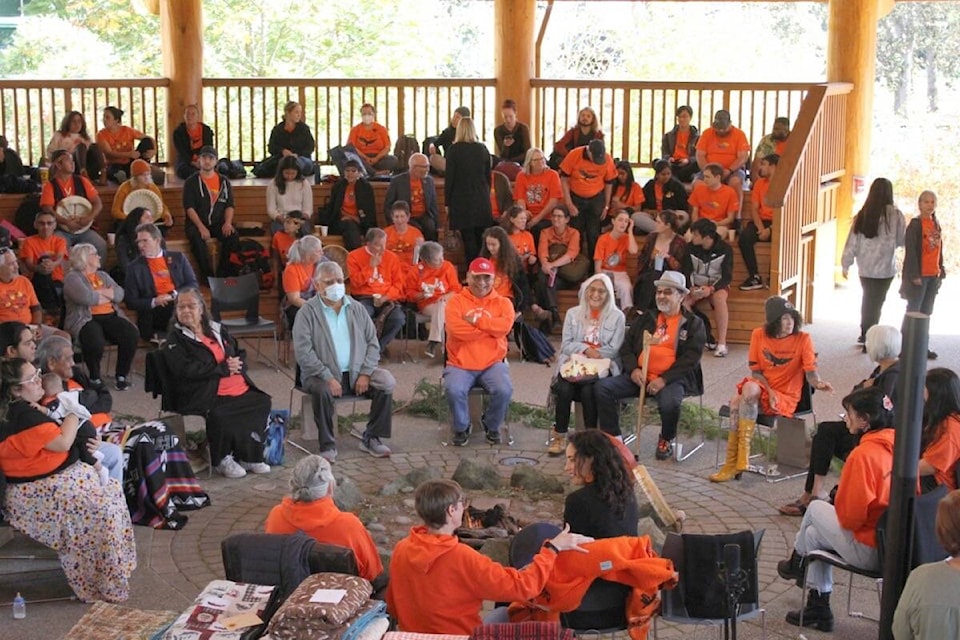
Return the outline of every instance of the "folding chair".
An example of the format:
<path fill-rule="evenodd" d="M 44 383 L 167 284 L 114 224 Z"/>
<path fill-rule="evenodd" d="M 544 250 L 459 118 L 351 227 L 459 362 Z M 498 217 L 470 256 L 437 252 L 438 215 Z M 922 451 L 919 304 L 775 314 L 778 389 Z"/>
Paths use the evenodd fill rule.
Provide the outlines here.
<path fill-rule="evenodd" d="M 280 360 L 277 323 L 259 316 L 260 289 L 257 274 L 249 273 L 240 276 L 224 278 L 209 277 L 211 296 L 211 315 L 214 320 L 221 323 L 234 338 L 257 337 L 257 358 L 262 360 L 259 340 L 265 335 L 271 335 L 274 341 L 275 351 L 275 367 Z M 243 318 L 222 318 L 222 311 L 244 311 Z"/>
<path fill-rule="evenodd" d="M 294 382 L 290 390 L 288 402 L 289 415 L 293 416 L 293 397 L 295 392 L 299 392 L 304 397 L 301 406 L 301 435 L 306 440 L 314 440 L 318 438 L 318 428 L 314 420 L 312 410 L 312 399 L 309 392 L 302 386 L 301 377 L 301 371 L 299 365 L 295 364 L 295 371 Z M 346 394 L 339 397 L 334 398 L 334 404 L 352 403 L 352 413 L 357 413 L 357 403 L 367 399 L 351 394 Z M 302 447 L 288 440 L 292 445 L 306 453 L 310 453 Z M 362 432 L 358 435 L 351 429 L 351 435 L 362 438 Z"/>
<path fill-rule="evenodd" d="M 717 562 L 722 559 L 722 545 L 736 538 L 753 538 L 753 563 L 742 563 L 746 585 L 746 589 L 736 608 L 736 623 L 761 616 L 761 638 L 765 638 L 765 610 L 760 606 L 757 562 L 760 546 L 765 530 L 761 529 L 753 532 L 746 531 L 735 534 L 699 535 L 667 533 L 661 556 L 672 561 L 680 577 L 679 584 L 673 589 L 665 589 L 660 592 L 662 605 L 660 614 L 653 618 L 654 639 L 658 638 L 658 619 L 677 624 L 717 626 L 717 638 L 721 636 L 724 620 L 721 607 L 716 606 L 721 600 L 723 585 L 717 585 L 718 567 Z M 708 557 L 710 548 L 718 550 L 717 559 L 694 567 L 689 558 Z M 704 594 L 710 595 L 709 603 Z M 706 553 L 695 553 L 699 549 Z"/>
<path fill-rule="evenodd" d="M 704 389 L 702 367 L 698 364 L 694 373 L 697 387 L 686 391 L 684 398 L 697 397 L 699 406 L 698 420 L 699 426 L 699 441 L 693 440 L 691 448 L 684 453 L 685 444 L 680 442 L 674 443 L 674 456 L 677 462 L 683 462 L 705 446 L 706 440 L 703 406 L 703 397 Z M 638 449 L 641 434 L 644 427 L 649 425 L 642 419 L 647 407 L 640 407 L 638 398 L 637 410 L 641 413 L 634 432 L 627 434 L 624 438 L 624 444 L 630 445 L 636 440 Z M 645 396 L 644 404 L 652 404 L 654 398 Z M 631 401 L 620 404 L 621 410 Z M 651 410 L 656 411 L 655 404 Z"/>
<path fill-rule="evenodd" d="M 405 362 L 418 363 L 418 359 L 409 353 L 409 344 L 410 340 L 409 333 L 412 329 L 415 333 L 414 341 L 420 345 L 419 332 L 420 327 L 431 321 L 430 316 L 420 313 L 415 306 L 409 304 L 404 307 L 406 318 L 403 334 L 404 342 L 403 350 L 401 354 L 401 362 Z M 419 345 L 417 349 L 419 352 Z"/>
<path fill-rule="evenodd" d="M 776 483 L 806 475 L 809 466 L 810 450 L 810 440 L 806 434 L 805 416 L 813 416 L 813 423 L 817 423 L 816 415 L 812 404 L 812 396 L 815 390 L 805 379 L 801 389 L 801 397 L 794 412 L 791 417 L 760 414 L 757 419 L 757 432 L 762 438 L 765 433 L 764 453 L 751 453 L 750 460 L 755 459 L 762 455 L 768 458 L 768 464 L 751 464 L 746 471 L 764 476 L 768 483 Z M 732 429 L 730 422 L 731 409 L 729 405 L 723 405 L 718 412 L 718 427 L 720 431 Z M 715 466 L 719 468 L 720 451 L 721 441 L 726 439 L 718 437 L 716 441 L 715 458 Z M 772 436 L 775 431 L 777 435 L 776 448 L 773 461 L 769 461 Z M 780 466 L 785 466 L 797 470 L 782 473 Z"/>

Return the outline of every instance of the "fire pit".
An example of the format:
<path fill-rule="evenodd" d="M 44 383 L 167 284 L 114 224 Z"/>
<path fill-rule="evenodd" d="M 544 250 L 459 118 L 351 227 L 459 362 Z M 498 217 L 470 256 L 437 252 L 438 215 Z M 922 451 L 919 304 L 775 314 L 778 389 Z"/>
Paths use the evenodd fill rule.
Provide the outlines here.
<path fill-rule="evenodd" d="M 455 531 L 460 541 L 474 548 L 481 548 L 485 541 L 492 538 L 509 539 L 521 529 L 521 525 L 519 521 L 508 513 L 508 504 L 500 502 L 487 509 L 471 505 L 464 510 L 461 526 Z"/>

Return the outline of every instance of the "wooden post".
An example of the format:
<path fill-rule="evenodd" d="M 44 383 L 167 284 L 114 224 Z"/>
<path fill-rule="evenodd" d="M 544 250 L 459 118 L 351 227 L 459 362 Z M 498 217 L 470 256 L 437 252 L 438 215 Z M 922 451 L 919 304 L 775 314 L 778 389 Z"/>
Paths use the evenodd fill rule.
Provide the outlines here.
<path fill-rule="evenodd" d="M 163 73 L 169 80 L 166 105 L 166 155 L 168 163 L 172 166 L 176 158 L 173 143 L 173 130 L 182 122 L 185 105 L 201 103 L 203 68 L 203 27 L 202 0 L 159 0 L 163 62 Z"/>
<path fill-rule="evenodd" d="M 518 119 L 532 127 L 533 105 L 533 94 L 530 82 L 535 72 L 535 46 L 536 0 L 494 0 L 495 43 L 494 62 L 495 75 L 497 79 L 496 96 L 497 101 L 495 123 L 500 123 L 499 108 L 504 99 L 511 98 L 517 102 Z"/>
<path fill-rule="evenodd" d="M 847 99 L 845 122 L 845 139 L 844 158 L 846 171 L 841 180 L 837 212 L 837 266 L 851 224 L 854 202 L 853 186 L 855 178 L 869 175 L 873 104 L 873 88 L 875 80 L 876 54 L 876 37 L 879 18 L 890 10 L 892 3 L 887 0 L 829 0 L 829 11 L 827 62 L 827 78 L 829 82 L 851 82 L 854 88 Z M 836 282 L 841 279 L 839 267 L 835 273 Z"/>

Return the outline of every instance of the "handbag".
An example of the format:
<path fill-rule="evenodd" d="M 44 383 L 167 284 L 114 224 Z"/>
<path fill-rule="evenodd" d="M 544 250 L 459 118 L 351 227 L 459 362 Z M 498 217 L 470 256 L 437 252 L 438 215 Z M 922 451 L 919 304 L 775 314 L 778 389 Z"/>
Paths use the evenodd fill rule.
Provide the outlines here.
<path fill-rule="evenodd" d="M 590 267 L 590 262 L 584 255 L 578 254 L 571 262 L 557 269 L 557 275 L 564 280 L 570 283 L 578 283 L 585 279 L 588 274 Z M 568 248 L 566 244 L 562 243 L 551 243 L 548 247 L 548 259 L 552 262 L 567 253 Z"/>
<path fill-rule="evenodd" d="M 609 358 L 592 358 L 579 353 L 575 353 L 560 367 L 559 376 L 568 382 L 581 382 L 601 379 L 607 377 L 610 373 L 611 362 Z"/>

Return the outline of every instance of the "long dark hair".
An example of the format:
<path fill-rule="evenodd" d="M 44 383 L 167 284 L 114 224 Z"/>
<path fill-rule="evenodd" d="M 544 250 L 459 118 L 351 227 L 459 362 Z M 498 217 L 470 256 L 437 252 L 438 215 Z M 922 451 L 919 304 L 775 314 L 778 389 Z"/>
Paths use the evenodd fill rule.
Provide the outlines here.
<path fill-rule="evenodd" d="M 485 230 L 482 237 L 481 250 L 480 255 L 485 258 L 496 260 L 497 268 L 501 273 L 505 274 L 515 283 L 517 278 L 521 272 L 521 261 L 512 242 L 503 228 L 498 226 L 492 226 Z M 493 257 L 486 246 L 486 238 L 491 236 L 494 237 L 500 242 L 499 254 Z"/>
<path fill-rule="evenodd" d="M 11 347 L 18 347 L 24 331 L 30 330 L 26 324 L 16 321 L 7 321 L 0 324 L 0 358 L 5 358 L 7 349 Z"/>
<path fill-rule="evenodd" d="M 517 231 L 514 221 L 519 215 L 526 211 L 524 207 L 520 205 L 514 204 L 507 209 L 501 219 L 501 224 L 507 233 L 507 234 L 511 234 Z"/>
<path fill-rule="evenodd" d="M 922 451 L 942 437 L 946 419 L 953 417 L 960 418 L 960 379 L 956 373 L 949 369 L 941 367 L 937 367 L 929 370 L 926 375 L 925 386 L 927 393 L 927 399 L 924 404 L 923 417 L 923 428 L 921 440 L 921 447 Z"/>
<path fill-rule="evenodd" d="M 893 189 L 892 184 L 887 178 L 878 178 L 873 181 L 863 206 L 854 219 L 852 232 L 861 234 L 866 238 L 875 238 L 878 234 L 881 217 L 885 226 L 889 231 L 891 225 L 887 215 L 888 207 L 893 205 Z"/>
<path fill-rule="evenodd" d="M 635 180 L 632 167 L 629 161 L 622 160 L 616 163 L 615 168 L 618 170 L 624 170 L 626 174 L 626 179 L 622 186 L 624 197 L 628 196 L 632 190 Z M 620 192 L 621 186 L 618 179 L 614 185 L 614 195 Z"/>
<path fill-rule="evenodd" d="M 70 123 L 74 116 L 79 116 L 81 121 L 81 128 L 77 135 L 79 135 L 86 140 L 91 139 L 87 131 L 85 118 L 81 112 L 73 110 L 66 114 L 62 120 L 58 132 L 64 135 L 68 135 L 70 132 Z"/>
<path fill-rule="evenodd" d="M 119 232 L 129 239 L 133 244 L 133 248 L 136 248 L 136 240 L 137 228 L 141 223 L 142 218 L 144 214 L 148 209 L 143 207 L 137 207 L 132 209 L 123 222 Z"/>
<path fill-rule="evenodd" d="M 857 390 L 843 398 L 842 405 L 846 411 L 853 411 L 864 417 L 868 424 L 867 432 L 894 427 L 894 414 L 892 401 L 885 394 L 883 389 L 874 386 Z"/>
<path fill-rule="evenodd" d="M 6 420 L 7 415 L 10 404 L 17 399 L 13 393 L 13 389 L 22 383 L 22 373 L 24 366 L 28 364 L 27 360 L 17 357 L 18 358 L 3 359 L 0 363 L 0 421 Z"/>
<path fill-rule="evenodd" d="M 274 181 L 279 193 L 285 195 L 286 185 L 286 181 L 283 177 L 283 172 L 288 169 L 296 169 L 297 173 L 296 182 L 304 179 L 302 168 L 296 156 L 285 156 L 279 161 L 277 170 Z"/>
<path fill-rule="evenodd" d="M 595 428 L 574 433 L 569 440 L 575 450 L 574 464 L 578 469 L 587 459 L 591 460 L 591 468 L 594 479 L 592 484 L 596 487 L 604 504 L 613 511 L 614 515 L 619 518 L 625 514 L 627 506 L 633 496 L 633 481 L 622 455 L 606 434 Z"/>

